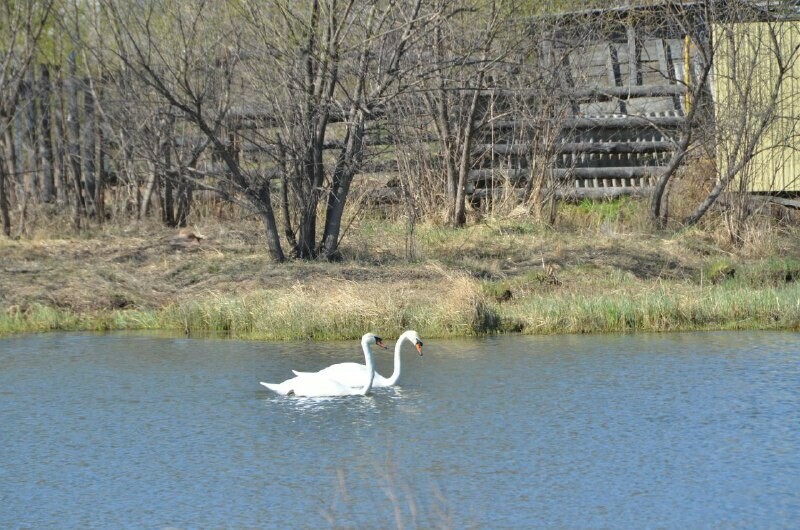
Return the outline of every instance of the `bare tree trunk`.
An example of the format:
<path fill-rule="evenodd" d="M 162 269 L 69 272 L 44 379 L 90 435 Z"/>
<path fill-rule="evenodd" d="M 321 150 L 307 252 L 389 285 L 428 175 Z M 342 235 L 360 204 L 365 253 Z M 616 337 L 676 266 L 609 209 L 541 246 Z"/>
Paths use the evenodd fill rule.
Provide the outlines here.
<path fill-rule="evenodd" d="M 279 236 L 273 210 L 271 206 L 270 187 L 269 180 L 262 184 L 258 192 L 259 200 L 258 205 L 259 209 L 258 212 L 264 223 L 267 241 L 267 246 L 274 260 L 278 262 L 286 261 L 281 247 Z"/>
<path fill-rule="evenodd" d="M 402 198 L 406 214 L 406 226 L 405 255 L 406 261 L 410 263 L 416 260 L 417 254 L 415 231 L 416 222 L 417 218 L 417 214 L 413 196 L 410 187 L 410 180 L 407 176 L 402 181 Z"/>
<path fill-rule="evenodd" d="M 5 162 L 0 152 L 0 218 L 2 218 L 3 232 L 6 237 L 10 237 L 11 233 L 11 227 L 9 211 L 5 183 L 6 179 L 5 178 L 6 173 L 5 168 Z"/>
<path fill-rule="evenodd" d="M 658 228 L 664 228 L 667 222 L 666 209 L 662 210 L 662 204 L 664 201 L 664 195 L 671 178 L 680 166 L 687 152 L 688 147 L 691 141 L 693 124 L 687 119 L 676 149 L 673 153 L 667 166 L 663 171 L 657 182 L 652 196 L 651 205 L 651 218 Z"/>
<path fill-rule="evenodd" d="M 55 185 L 53 169 L 53 157 L 51 119 L 51 83 L 49 66 L 43 63 L 40 67 L 40 86 L 39 95 L 41 119 L 39 139 L 40 159 L 42 166 L 42 201 L 46 203 L 52 203 L 55 199 Z"/>
<path fill-rule="evenodd" d="M 445 190 L 447 198 L 454 202 L 457 194 L 457 173 L 454 152 L 454 144 L 450 120 L 449 101 L 449 96 L 446 89 L 445 74 L 439 74 L 438 98 L 434 105 L 430 97 L 426 97 L 429 110 L 434 117 L 434 122 L 442 150 L 442 159 L 445 166 Z M 437 63 L 443 64 L 444 58 L 443 43 L 441 33 L 441 25 L 437 24 L 434 29 L 435 59 Z"/>
<path fill-rule="evenodd" d="M 25 130 L 24 147 L 26 164 L 25 181 L 27 200 L 36 203 L 40 196 L 39 190 L 38 173 L 39 159 L 37 155 L 38 140 L 37 129 L 37 113 L 36 104 L 37 96 L 35 88 L 36 86 L 33 68 L 28 70 L 24 93 L 25 109 Z"/>
<path fill-rule="evenodd" d="M 290 213 L 289 198 L 289 176 L 291 162 L 287 157 L 285 146 L 279 135 L 278 140 L 279 151 L 278 164 L 281 169 L 281 185 L 280 208 L 284 223 L 284 235 L 290 246 L 290 255 L 297 258 L 299 254 L 296 237 Z"/>
<path fill-rule="evenodd" d="M 366 116 L 361 109 L 351 114 L 351 126 L 345 148 L 340 154 L 334 169 L 332 188 L 328 198 L 325 229 L 323 241 L 323 251 L 326 259 L 335 260 L 339 258 L 338 249 L 341 222 L 344 211 L 345 202 L 354 176 L 358 170 L 363 153 L 363 144 Z"/>
<path fill-rule="evenodd" d="M 170 113 L 164 118 L 162 124 L 163 128 L 162 132 L 161 153 L 164 170 L 162 174 L 164 175 L 164 208 L 162 212 L 165 223 L 169 226 L 173 227 L 177 226 L 175 214 L 175 190 L 176 180 L 179 176 L 172 170 L 172 154 L 174 131 L 174 114 Z"/>
<path fill-rule="evenodd" d="M 96 185 L 96 165 L 95 160 L 96 152 L 95 105 L 94 96 L 88 76 L 84 81 L 84 122 L 83 133 L 82 152 L 84 175 L 84 185 L 86 194 L 90 207 L 90 215 L 97 216 Z"/>
<path fill-rule="evenodd" d="M 18 169 L 14 136 L 12 127 L 8 126 L 4 133 L 4 140 L 6 151 L 5 161 L 6 163 L 7 176 L 15 179 L 18 172 Z"/>
<path fill-rule="evenodd" d="M 73 51 L 69 57 L 68 67 L 67 94 L 67 119 L 69 151 L 69 157 L 76 203 L 76 228 L 80 228 L 80 219 L 86 212 L 86 205 L 83 192 L 81 163 L 80 124 L 78 97 L 78 81 L 76 75 L 75 53 Z"/>
<path fill-rule="evenodd" d="M 191 208 L 193 192 L 193 186 L 192 182 L 184 178 L 179 178 L 177 189 L 177 205 L 176 222 L 178 227 L 186 227 Z"/>
<path fill-rule="evenodd" d="M 664 228 L 667 223 L 667 217 L 662 209 L 662 202 L 670 180 L 674 175 L 684 159 L 692 139 L 694 130 L 697 126 L 698 110 L 702 106 L 699 104 L 702 95 L 706 89 L 706 84 L 713 67 L 713 51 L 712 44 L 709 40 L 695 43 L 697 48 L 702 54 L 703 62 L 699 79 L 693 81 L 690 76 L 685 79 L 685 88 L 690 101 L 694 102 L 689 109 L 684 121 L 683 129 L 677 145 L 667 166 L 661 174 L 656 184 L 651 203 L 651 218 L 658 228 Z M 690 67 L 690 56 L 687 48 L 686 52 L 687 72 Z"/>
<path fill-rule="evenodd" d="M 379 100 L 397 78 L 397 73 L 400 69 L 400 62 L 406 52 L 409 41 L 415 31 L 417 19 L 421 5 L 421 0 L 417 0 L 413 5 L 407 19 L 409 22 L 394 46 L 389 63 L 386 67 L 386 75 L 375 85 L 371 91 L 367 92 L 368 72 L 371 56 L 370 50 L 375 10 L 371 10 L 367 24 L 368 31 L 360 53 L 356 87 L 352 96 L 347 137 L 344 148 L 338 158 L 333 171 L 332 188 L 328 197 L 325 225 L 322 241 L 323 252 L 327 260 L 339 259 L 338 247 L 345 204 L 354 177 L 359 170 L 364 157 L 364 136 L 367 117 L 367 109 L 371 102 Z M 377 27 L 381 26 L 382 22 L 378 22 Z"/>
<path fill-rule="evenodd" d="M 55 148 L 54 167 L 55 173 L 58 177 L 56 180 L 56 187 L 57 201 L 61 204 L 66 204 L 69 196 L 68 190 L 69 172 L 66 153 L 68 142 L 64 125 L 65 108 L 63 75 L 60 69 L 54 85 L 55 99 L 54 111 L 55 135 Z"/>
<path fill-rule="evenodd" d="M 454 227 L 463 227 L 466 223 L 466 187 L 472 160 L 472 155 L 471 151 L 475 128 L 475 123 L 480 93 L 477 87 L 473 94 L 469 109 L 467 114 L 467 118 L 461 150 L 456 195 L 451 212 L 451 222 Z M 482 83 L 484 75 L 482 70 L 478 77 L 478 88 Z"/>
<path fill-rule="evenodd" d="M 301 200 L 300 207 L 300 219 L 298 225 L 297 248 L 299 258 L 310 259 L 316 257 L 316 241 L 317 207 L 319 203 L 322 182 L 323 168 L 321 164 L 322 143 L 315 141 L 307 149 L 298 177 L 299 181 L 297 187 L 301 190 L 299 196 Z M 318 125 L 314 128 L 324 127 L 324 125 Z"/>
<path fill-rule="evenodd" d="M 149 173 L 144 192 L 140 209 L 142 217 L 147 217 L 150 207 L 151 200 L 158 178 L 158 171 L 155 164 L 151 162 L 150 165 L 150 173 Z"/>
<path fill-rule="evenodd" d="M 13 152 L 13 156 L 11 160 L 15 169 L 14 177 L 17 199 L 18 223 L 19 235 L 23 234 L 27 229 L 26 223 L 27 219 L 28 191 L 26 179 L 25 149 L 24 146 L 24 121 L 22 112 L 17 112 L 14 116 L 14 120 L 13 133 L 10 138 Z M 13 128 L 9 127 L 6 131 L 11 132 Z"/>
<path fill-rule="evenodd" d="M 106 161 L 106 141 L 104 132 L 101 124 L 97 124 L 95 128 L 96 133 L 95 138 L 97 146 L 95 151 L 96 181 L 94 200 L 96 208 L 98 222 L 102 224 L 105 220 L 105 184 L 108 179 Z M 91 90 L 94 97 L 95 103 L 100 110 L 100 114 L 95 119 L 103 120 L 102 106 L 102 98 L 103 84 L 106 80 L 101 77 L 101 83 L 87 83 L 88 90 Z"/>
<path fill-rule="evenodd" d="M 164 190 L 162 214 L 162 222 L 170 227 L 175 227 L 176 225 L 174 209 L 173 184 L 173 175 L 170 171 L 164 174 Z M 167 155 L 167 162 L 170 155 Z"/>

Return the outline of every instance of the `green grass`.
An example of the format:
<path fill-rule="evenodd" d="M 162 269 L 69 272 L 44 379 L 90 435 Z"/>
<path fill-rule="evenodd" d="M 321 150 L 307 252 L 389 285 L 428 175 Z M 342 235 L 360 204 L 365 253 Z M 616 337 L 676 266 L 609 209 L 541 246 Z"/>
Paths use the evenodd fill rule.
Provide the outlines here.
<path fill-rule="evenodd" d="M 107 310 L 88 313 L 77 313 L 67 309 L 56 308 L 41 304 L 32 304 L 23 311 L 17 309 L 13 309 L 0 314 L 0 335 L 8 335 L 18 333 L 31 333 L 51 331 L 98 331 L 163 329 L 158 313 L 150 311 L 134 310 Z"/>
<path fill-rule="evenodd" d="M 124 310 L 102 311 L 87 315 L 35 304 L 26 311 L 7 312 L 0 317 L 0 334 L 62 330 L 169 330 L 190 334 L 214 333 L 242 338 L 276 340 L 326 340 L 358 338 L 367 329 L 395 337 L 406 329 L 417 329 L 423 336 L 440 337 L 511 332 L 531 334 L 587 333 L 729 329 L 798 329 L 800 325 L 800 285 L 793 282 L 780 287 L 759 289 L 731 282 L 708 286 L 700 290 L 693 284 L 663 286 L 655 290 L 629 291 L 584 294 L 552 288 L 549 292 L 538 292 L 503 302 L 494 300 L 496 293 L 478 282 L 462 277 L 452 281 L 450 297 L 422 299 L 402 295 L 378 301 L 359 298 L 354 291 L 282 293 L 258 292 L 242 296 L 215 296 L 173 305 L 158 311 Z M 320 299 L 326 297 L 328 301 L 320 305 Z"/>
<path fill-rule="evenodd" d="M 497 315 L 507 326 L 529 334 L 580 333 L 651 331 L 649 332 L 724 329 L 797 329 L 800 324 L 800 286 L 793 284 L 782 288 L 758 289 L 736 286 L 710 286 L 699 292 L 694 285 L 664 287 L 652 292 L 644 291 L 636 293 L 627 292 L 592 295 L 567 294 L 528 298 L 518 304 L 502 306 Z"/>

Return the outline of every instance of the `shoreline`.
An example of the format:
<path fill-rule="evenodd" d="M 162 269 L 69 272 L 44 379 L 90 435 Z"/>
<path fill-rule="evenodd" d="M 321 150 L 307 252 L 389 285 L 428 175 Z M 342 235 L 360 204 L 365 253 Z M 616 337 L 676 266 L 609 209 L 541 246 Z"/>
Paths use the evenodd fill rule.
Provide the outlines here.
<path fill-rule="evenodd" d="M 52 331 L 147 331 L 189 336 L 209 336 L 250 340 L 356 340 L 367 328 L 392 337 L 408 329 L 415 329 L 428 338 L 464 337 L 500 334 L 542 335 L 741 330 L 768 330 L 797 331 L 800 327 L 800 286 L 792 285 L 781 288 L 757 289 L 714 286 L 693 293 L 670 290 L 574 295 L 529 298 L 518 303 L 490 300 L 480 292 L 480 286 L 462 278 L 461 291 L 450 297 L 414 301 L 414 293 L 395 298 L 387 304 L 375 304 L 366 309 L 337 310 L 353 292 L 341 292 L 324 306 L 316 305 L 320 292 L 312 287 L 300 292 L 263 291 L 241 296 L 216 295 L 199 299 L 191 299 L 159 309 L 110 309 L 79 312 L 35 303 L 23 310 L 18 308 L 6 309 L 0 317 L 0 337 Z"/>
<path fill-rule="evenodd" d="M 174 232 L 154 226 L 108 227 L 96 234 L 17 241 L 0 238 L 0 336 L 45 331 L 107 331 L 146 330 L 272 340 L 321 340 L 356 339 L 368 328 L 390 336 L 414 328 L 424 337 L 457 337 L 503 333 L 552 334 L 728 330 L 800 330 L 800 259 L 773 257 L 798 255 L 794 234 L 757 240 L 762 246 L 734 253 L 700 231 L 670 235 L 622 232 L 579 232 L 573 229 L 546 230 L 519 219 L 483 222 L 462 230 L 423 225 L 416 229 L 416 258 L 409 260 L 401 254 L 406 236 L 402 223 L 383 220 L 363 220 L 345 241 L 343 262 L 297 261 L 274 265 L 268 258 L 255 231 L 238 221 L 233 227 L 216 224 L 198 228 L 208 239 L 192 247 L 176 249 L 168 244 Z"/>

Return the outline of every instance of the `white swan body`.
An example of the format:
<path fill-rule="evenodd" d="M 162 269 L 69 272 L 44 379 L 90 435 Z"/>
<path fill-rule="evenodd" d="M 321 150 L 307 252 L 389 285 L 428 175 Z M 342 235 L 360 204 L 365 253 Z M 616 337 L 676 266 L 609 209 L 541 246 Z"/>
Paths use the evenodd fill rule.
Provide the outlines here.
<path fill-rule="evenodd" d="M 351 387 L 319 373 L 300 374 L 279 384 L 274 384 L 262 382 L 260 384 L 280 395 L 292 395 L 300 397 L 318 397 L 364 395 L 368 394 L 373 385 L 374 366 L 373 361 L 373 356 L 370 346 L 376 344 L 385 348 L 382 339 L 371 333 L 367 333 L 362 337 L 361 344 L 365 357 L 366 369 L 362 374 L 360 384 L 356 387 Z"/>
<path fill-rule="evenodd" d="M 368 372 L 374 369 L 366 365 L 351 362 L 335 364 L 317 372 L 303 372 L 293 371 L 298 376 L 306 376 L 319 375 L 338 382 L 352 388 L 361 386 Z M 375 372 L 372 383 L 372 387 L 388 387 L 396 385 L 402 373 L 401 349 L 404 341 L 408 341 L 415 345 L 420 355 L 422 355 L 423 342 L 416 331 L 410 330 L 403 333 L 396 342 L 394 352 L 394 370 L 390 377 L 386 378 Z"/>

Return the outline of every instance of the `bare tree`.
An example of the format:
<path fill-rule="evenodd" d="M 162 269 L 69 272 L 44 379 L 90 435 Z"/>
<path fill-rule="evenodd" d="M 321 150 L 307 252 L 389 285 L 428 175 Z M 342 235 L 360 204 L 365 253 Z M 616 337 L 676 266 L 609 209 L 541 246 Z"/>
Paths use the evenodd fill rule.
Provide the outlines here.
<path fill-rule="evenodd" d="M 493 1 L 485 7 L 467 2 L 447 3 L 448 8 L 436 19 L 429 46 L 433 58 L 432 67 L 424 94 L 427 107 L 432 116 L 445 175 L 444 188 L 448 199 L 449 221 L 453 226 L 464 226 L 466 222 L 466 201 L 469 176 L 474 161 L 473 144 L 477 130 L 486 116 L 486 82 L 497 63 L 508 51 L 504 49 L 497 50 L 494 45 L 502 24 L 509 21 L 508 16 L 513 10 L 513 2 Z M 480 21 L 482 27 L 476 31 L 474 27 L 475 21 Z"/>
<path fill-rule="evenodd" d="M 512 102 L 513 115 L 517 117 L 514 123 L 514 139 L 524 149 L 518 153 L 511 153 L 525 158 L 528 165 L 521 196 L 536 219 L 551 226 L 555 221 L 559 182 L 555 177 L 553 169 L 557 164 L 559 140 L 569 136 L 566 120 L 572 111 L 571 80 L 565 67 L 568 55 L 574 51 L 575 46 L 583 43 L 590 38 L 587 32 L 570 42 L 561 42 L 557 49 L 554 45 L 562 28 L 561 19 L 554 17 L 538 17 L 525 28 L 527 47 L 520 47 L 521 59 L 515 69 L 515 75 L 508 75 L 508 85 L 514 95 Z M 514 185 L 516 179 L 509 176 L 509 184 Z"/>
<path fill-rule="evenodd" d="M 0 5 L 0 73 L 0 140 L 3 144 L 0 154 L 0 158 L 5 158 L 7 174 L 13 177 L 18 173 L 12 128 L 14 117 L 20 112 L 20 95 L 37 49 L 37 45 L 49 22 L 53 7 L 53 0 L 33 0 L 26 2 L 18 2 L 11 0 L 4 0 Z M 0 170 L 0 215 L 2 219 L 4 232 L 8 237 L 11 232 L 6 180 L 6 172 Z"/>
<path fill-rule="evenodd" d="M 421 0 L 382 3 L 358 1 L 312 0 L 307 2 L 274 1 L 266 4 L 247 2 L 245 15 L 255 44 L 254 59 L 245 62 L 250 79 L 270 97 L 262 104 L 267 110 L 262 127 L 248 139 L 260 143 L 270 154 L 284 185 L 281 208 L 286 236 L 296 256 L 311 259 L 319 254 L 328 260 L 337 258 L 344 210 L 353 180 L 360 171 L 367 147 L 366 133 L 368 122 L 382 117 L 417 65 L 406 59 L 431 14 L 421 12 Z M 318 207 L 325 202 L 324 233 L 317 239 Z"/>
<path fill-rule="evenodd" d="M 687 93 L 688 102 L 691 102 L 681 126 L 676 144 L 669 162 L 659 174 L 651 200 L 650 215 L 655 225 L 662 228 L 667 225 L 667 209 L 663 207 L 669 183 L 683 163 L 691 147 L 694 138 L 698 129 L 709 124 L 708 115 L 703 113 L 703 107 L 701 103 L 708 91 L 708 83 L 714 63 L 714 50 L 707 24 L 713 19 L 712 2 L 707 2 L 699 19 L 696 12 L 690 12 L 682 6 L 680 2 L 675 2 L 675 6 L 670 3 L 669 16 L 665 18 L 665 23 L 683 28 L 686 33 L 686 44 L 696 51 L 695 68 L 687 64 L 687 71 L 690 75 L 680 81 Z M 687 59 L 692 60 L 688 50 L 686 50 Z"/>
<path fill-rule="evenodd" d="M 279 262 L 285 259 L 272 206 L 269 180 L 243 167 L 222 134 L 231 105 L 232 85 L 241 50 L 239 43 L 231 38 L 235 33 L 228 6 L 204 1 L 196 5 L 182 2 L 168 5 L 155 1 L 130 3 L 109 0 L 101 2 L 102 20 L 107 22 L 115 39 L 114 53 L 123 65 L 185 121 L 192 124 L 203 138 L 189 158 L 193 163 L 208 145 L 224 166 L 224 175 L 204 175 L 192 167 L 169 168 L 174 175 L 191 174 L 196 176 L 197 185 L 211 189 L 233 200 L 242 199 L 241 203 L 254 211 L 263 221 L 268 250 L 273 259 Z M 215 177 L 212 181 L 201 177 Z"/>

